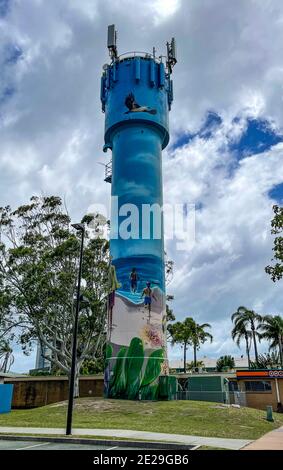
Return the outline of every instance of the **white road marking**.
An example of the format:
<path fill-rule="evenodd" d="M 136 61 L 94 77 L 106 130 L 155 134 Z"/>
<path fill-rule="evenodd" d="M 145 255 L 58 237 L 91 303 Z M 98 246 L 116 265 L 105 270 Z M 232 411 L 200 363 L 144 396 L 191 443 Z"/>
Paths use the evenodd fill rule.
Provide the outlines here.
<path fill-rule="evenodd" d="M 29 446 L 16 449 L 14 450 L 23 450 L 32 448 L 46 445 L 51 444 L 48 442 L 44 443 L 41 443 Z"/>
<path fill-rule="evenodd" d="M 117 447 L 119 446 L 114 446 L 116 447 L 112 447 L 105 450 L 111 450 L 119 448 Z"/>

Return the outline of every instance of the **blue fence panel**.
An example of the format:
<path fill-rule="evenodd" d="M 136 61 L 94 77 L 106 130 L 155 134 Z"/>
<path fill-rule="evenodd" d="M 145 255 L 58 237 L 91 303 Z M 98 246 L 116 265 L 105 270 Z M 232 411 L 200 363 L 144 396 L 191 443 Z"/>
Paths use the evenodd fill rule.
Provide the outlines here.
<path fill-rule="evenodd" d="M 0 384 L 0 414 L 3 413 L 7 413 L 11 411 L 11 407 L 13 394 L 13 384 Z"/>

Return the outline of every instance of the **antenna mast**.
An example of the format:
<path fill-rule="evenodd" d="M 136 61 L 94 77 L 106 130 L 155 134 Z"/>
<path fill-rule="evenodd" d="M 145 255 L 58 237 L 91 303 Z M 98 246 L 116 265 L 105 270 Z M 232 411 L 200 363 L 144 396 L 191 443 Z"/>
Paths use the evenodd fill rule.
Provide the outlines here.
<path fill-rule="evenodd" d="M 113 62 L 118 57 L 117 44 L 117 32 L 115 29 L 115 25 L 113 24 L 108 26 L 107 46 L 109 51 L 109 54 Z"/>
<path fill-rule="evenodd" d="M 172 74 L 172 70 L 176 63 L 177 63 L 176 44 L 175 38 L 173 36 L 170 43 L 168 42 L 166 43 L 167 49 L 167 62 L 166 62 L 168 73 L 170 76 Z"/>

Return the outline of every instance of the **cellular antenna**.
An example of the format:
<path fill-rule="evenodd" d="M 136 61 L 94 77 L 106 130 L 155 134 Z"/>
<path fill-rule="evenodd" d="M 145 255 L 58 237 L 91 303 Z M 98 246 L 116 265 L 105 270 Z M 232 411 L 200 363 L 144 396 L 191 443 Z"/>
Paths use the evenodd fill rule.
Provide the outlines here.
<path fill-rule="evenodd" d="M 172 73 L 172 70 L 175 65 L 177 62 L 176 43 L 174 36 L 171 40 L 171 43 L 168 42 L 166 43 L 167 47 L 167 63 L 166 63 L 169 75 Z"/>
<path fill-rule="evenodd" d="M 113 24 L 108 26 L 107 46 L 109 51 L 109 54 L 112 60 L 113 60 L 117 59 L 118 55 L 117 48 L 117 32 L 115 29 L 115 25 Z"/>

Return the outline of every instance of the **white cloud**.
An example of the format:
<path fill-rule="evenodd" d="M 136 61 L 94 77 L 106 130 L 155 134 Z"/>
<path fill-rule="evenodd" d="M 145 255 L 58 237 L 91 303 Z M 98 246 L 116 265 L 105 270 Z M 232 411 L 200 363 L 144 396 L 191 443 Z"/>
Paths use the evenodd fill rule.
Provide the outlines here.
<path fill-rule="evenodd" d="M 280 312 L 282 307 L 281 294 L 281 286 L 273 284 L 264 272 L 264 268 L 269 262 L 272 255 L 272 240 L 270 234 L 270 221 L 272 214 L 272 203 L 266 194 L 275 185 L 283 181 L 283 169 L 282 164 L 283 144 L 278 144 L 267 152 L 249 157 L 241 161 L 231 176 L 227 170 L 232 157 L 228 154 L 224 172 L 221 168 L 226 155 L 223 151 L 227 143 L 227 135 L 231 134 L 229 128 L 228 132 L 217 132 L 215 136 L 207 141 L 197 138 L 185 147 L 176 151 L 165 163 L 165 176 L 166 200 L 181 202 L 203 202 L 203 208 L 196 213 L 196 243 L 191 251 L 176 253 L 173 242 L 168 247 L 168 255 L 177 260 L 177 271 L 170 287 L 176 298 L 174 305 L 177 317 L 192 316 L 196 317 L 201 321 L 215 322 L 224 321 L 242 304 L 255 309 L 262 313 L 273 313 Z M 221 336 L 225 342 L 230 328 L 221 328 Z M 221 128 L 227 131 L 227 125 Z M 207 351 L 212 346 L 206 346 Z"/>
<path fill-rule="evenodd" d="M 181 0 L 155 0 L 150 2 L 152 7 L 155 18 L 156 25 L 157 24 L 158 24 L 162 21 L 166 20 L 171 19 L 171 16 L 175 14 L 178 10 L 179 9 L 181 4 Z"/>

